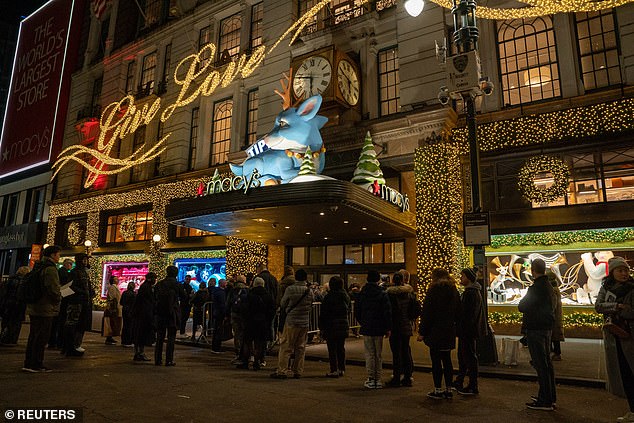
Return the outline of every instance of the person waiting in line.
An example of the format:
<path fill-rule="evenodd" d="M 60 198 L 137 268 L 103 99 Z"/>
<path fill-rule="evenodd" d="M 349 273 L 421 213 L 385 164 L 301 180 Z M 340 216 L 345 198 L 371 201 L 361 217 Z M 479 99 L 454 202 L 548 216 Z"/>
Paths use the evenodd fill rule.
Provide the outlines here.
<path fill-rule="evenodd" d="M 238 365 L 242 364 L 244 335 L 245 334 L 246 314 L 245 312 L 247 304 L 246 300 L 250 289 L 245 284 L 246 280 L 245 276 L 239 274 L 232 290 L 228 293 L 227 298 L 226 312 L 230 319 L 233 335 L 233 339 L 235 351 L 235 357 L 231 364 Z"/>
<path fill-rule="evenodd" d="M 486 319 L 481 292 L 482 287 L 477 281 L 477 272 L 471 268 L 466 268 L 461 271 L 460 283 L 464 288 L 461 298 L 461 313 L 459 323 L 457 327 L 458 339 L 458 356 L 459 370 L 453 386 L 460 395 L 479 395 L 478 382 L 478 358 L 476 348 L 476 341 L 487 335 Z M 464 387 L 464 381 L 467 376 L 469 377 L 469 384 Z"/>
<path fill-rule="evenodd" d="M 541 259 L 536 259 L 531 262 L 531 271 L 533 278 L 533 283 L 528 289 L 526 294 L 518 304 L 518 309 L 523 315 L 523 326 L 526 336 L 526 340 L 530 355 L 532 366 L 536 369 L 539 386 L 538 395 L 530 402 L 526 403 L 527 408 L 538 410 L 553 411 L 556 403 L 556 390 L 554 370 L 550 355 L 552 329 L 555 321 L 553 302 L 553 289 L 546 275 L 546 263 Z"/>
<path fill-rule="evenodd" d="M 134 344 L 134 361 L 151 361 L 144 352 L 146 344 L 151 344 L 155 336 L 154 318 L 155 298 L 153 292 L 153 287 L 157 280 L 157 276 L 154 272 L 150 272 L 145 275 L 145 279 L 139 288 L 132 307 L 132 328 Z"/>
<path fill-rule="evenodd" d="M 266 263 L 259 263 L 256 269 L 257 276 L 261 277 L 265 282 L 265 288 L 276 302 L 277 305 L 279 295 L 279 283 L 277 279 L 270 272 L 267 267 Z M 275 328 L 272 321 L 271 325 L 269 338 L 273 341 L 275 333 Z"/>
<path fill-rule="evenodd" d="M 553 273 L 549 271 L 547 274 L 548 279 L 552 286 L 553 290 L 553 303 L 555 319 L 555 322 L 552 329 L 551 340 L 551 361 L 562 361 L 561 352 L 561 342 L 565 341 L 563 322 L 563 311 L 561 297 L 561 292 L 559 288 L 559 281 Z"/>
<path fill-rule="evenodd" d="M 27 303 L 26 312 L 29 316 L 30 322 L 29 336 L 26 347 L 23 371 L 33 373 L 52 371 L 43 363 L 46 344 L 49 338 L 53 317 L 59 313 L 59 307 L 61 299 L 59 276 L 56 266 L 60 257 L 61 246 L 49 246 L 43 250 L 43 258 L 36 263 L 32 271 L 37 273 L 43 289 L 43 295 L 37 302 Z"/>
<path fill-rule="evenodd" d="M 221 345 L 224 334 L 224 323 L 226 316 L 226 294 L 225 290 L 226 286 L 226 279 L 220 279 L 217 286 L 213 288 L 210 293 L 212 304 L 212 313 L 213 327 L 212 344 L 211 349 L 213 353 L 221 353 Z"/>
<path fill-rule="evenodd" d="M 204 282 L 200 282 L 198 290 L 191 299 L 191 303 L 193 311 L 193 317 L 192 334 L 191 341 L 196 343 L 196 333 L 199 326 L 203 325 L 205 320 L 204 311 L 205 313 L 204 305 L 209 299 L 209 292 L 207 288 L 207 284 Z"/>
<path fill-rule="evenodd" d="M 271 296 L 265 289 L 265 283 L 263 279 L 259 277 L 255 277 L 253 281 L 253 287 L 248 290 L 248 294 L 245 300 L 245 305 L 242 311 L 245 323 L 241 362 L 237 367 L 247 369 L 249 361 L 249 357 L 253 356 L 253 370 L 260 370 L 262 363 L 264 362 L 266 350 L 266 344 L 270 339 L 270 326 L 274 316 L 276 308 L 275 300 Z"/>
<path fill-rule="evenodd" d="M 294 277 L 295 271 L 293 267 L 289 265 L 285 265 L 283 275 L 279 283 L 279 290 L 278 297 L 276 302 L 278 307 L 282 298 L 287 287 L 294 284 L 296 282 Z"/>
<path fill-rule="evenodd" d="M 64 343 L 64 325 L 67 314 L 67 309 L 68 299 L 63 296 L 60 305 L 60 313 L 53 318 L 50 337 L 48 341 L 48 349 L 58 349 L 63 350 L 64 348 L 63 341 Z M 60 287 L 68 283 L 72 280 L 72 276 L 70 273 L 74 265 L 73 259 L 67 258 L 63 260 L 62 266 L 58 270 L 58 274 L 60 282 Z"/>
<path fill-rule="evenodd" d="M 624 422 L 634 422 L 634 342 L 631 331 L 634 326 L 634 280 L 630 273 L 630 269 L 624 258 L 616 256 L 610 259 L 608 263 L 609 274 L 604 279 L 595 303 L 596 312 L 603 314 L 607 324 L 603 326 L 603 334 L 607 375 L 607 387 L 610 392 L 616 395 L 627 398 L 629 410 L 626 414 L 618 418 L 617 421 Z M 620 331 L 614 325 L 621 327 Z"/>
<path fill-rule="evenodd" d="M 381 381 L 382 367 L 382 357 L 383 337 L 389 337 L 392 329 L 392 314 L 390 302 L 386 292 L 379 286 L 380 274 L 372 269 L 367 276 L 367 282 L 358 294 L 355 306 L 355 316 L 360 325 L 360 332 L 364 337 L 365 362 L 368 377 L 363 386 L 369 389 L 380 389 L 384 386 Z"/>
<path fill-rule="evenodd" d="M 389 286 L 386 291 L 390 300 L 392 312 L 392 329 L 389 341 L 393 359 L 393 376 L 387 385 L 391 387 L 397 387 L 401 386 L 408 387 L 412 386 L 413 362 L 410 344 L 410 339 L 413 333 L 412 327 L 414 319 L 418 318 L 420 311 L 420 306 L 414 294 L 413 288 L 404 282 L 402 273 L 395 273 L 392 278 L 392 286 Z"/>
<path fill-rule="evenodd" d="M 74 293 L 65 297 L 66 305 L 66 317 L 64 320 L 64 336 L 62 352 L 67 356 L 82 356 L 86 350 L 81 346 L 84 334 L 87 329 L 92 323 L 92 290 L 88 273 L 89 259 L 88 255 L 84 253 L 75 254 L 75 267 L 70 271 L 71 288 Z"/>
<path fill-rule="evenodd" d="M 175 366 L 174 357 L 174 351 L 176 332 L 180 323 L 180 309 L 179 300 L 183 300 L 186 295 L 182 285 L 177 282 L 178 268 L 174 266 L 168 266 L 166 270 L 166 278 L 158 282 L 155 289 L 156 306 L 155 310 L 156 314 L 157 338 L 155 349 L 155 365 L 160 366 L 162 362 L 163 345 L 167 334 L 165 367 Z"/>
<path fill-rule="evenodd" d="M 121 295 L 120 304 L 122 307 L 122 316 L 123 322 L 121 338 L 122 345 L 125 347 L 133 347 L 132 318 L 132 311 L 136 296 L 135 289 L 135 282 L 129 282 L 126 291 Z"/>
<path fill-rule="evenodd" d="M 17 269 L 16 274 L 1 283 L 0 288 L 0 316 L 1 320 L 0 333 L 0 345 L 16 345 L 18 341 L 22 323 L 25 319 L 26 304 L 19 300 L 17 295 L 18 289 L 24 278 L 31 270 L 28 266 L 22 266 Z"/>
<path fill-rule="evenodd" d="M 278 358 L 278 366 L 276 372 L 272 373 L 271 377 L 277 379 L 286 379 L 291 372 L 294 378 L 299 379 L 303 373 L 304 367 L 305 350 L 306 346 L 310 312 L 312 307 L 313 297 L 310 289 L 307 285 L 307 275 L 306 271 L 302 269 L 298 269 L 295 274 L 295 284 L 288 286 L 280 303 L 281 313 L 285 313 L 284 324 Z M 295 358 L 290 362 L 291 355 Z"/>
<path fill-rule="evenodd" d="M 434 390 L 428 393 L 428 397 L 436 400 L 443 399 L 450 399 L 454 396 L 451 391 L 453 372 L 453 367 L 451 357 L 451 350 L 455 349 L 456 343 L 456 325 L 459 320 L 460 312 L 460 297 L 454 280 L 445 269 L 437 268 L 432 271 L 430 285 L 423 303 L 419 331 L 418 342 L 422 341 L 429 347 L 432 366 L 432 371 Z M 445 390 L 441 389 L 443 378 L 445 383 Z"/>
<path fill-rule="evenodd" d="M 180 334 L 182 337 L 186 337 L 186 328 L 187 322 L 190 316 L 192 307 L 191 303 L 191 299 L 193 296 L 193 289 L 191 285 L 191 275 L 186 275 L 183 281 L 182 285 L 186 295 L 184 299 L 180 303 L 181 320 L 180 325 Z"/>
<path fill-rule="evenodd" d="M 108 319 L 109 327 L 109 331 L 104 327 L 106 339 L 105 342 L 108 345 L 114 345 L 116 342 L 113 337 L 120 336 L 122 321 L 122 310 L 120 303 L 121 294 L 118 287 L 119 279 L 113 275 L 109 279 L 107 291 L 107 307 L 104 313 L 104 319 Z"/>
<path fill-rule="evenodd" d="M 338 276 L 332 276 L 329 281 L 329 290 L 322 301 L 319 319 L 319 328 L 321 333 L 321 337 L 326 340 L 329 358 L 330 368 L 330 372 L 326 374 L 326 377 L 334 378 L 344 376 L 345 368 L 345 341 L 348 335 L 349 326 L 348 315 L 351 305 L 350 298 L 343 288 L 343 279 Z"/>

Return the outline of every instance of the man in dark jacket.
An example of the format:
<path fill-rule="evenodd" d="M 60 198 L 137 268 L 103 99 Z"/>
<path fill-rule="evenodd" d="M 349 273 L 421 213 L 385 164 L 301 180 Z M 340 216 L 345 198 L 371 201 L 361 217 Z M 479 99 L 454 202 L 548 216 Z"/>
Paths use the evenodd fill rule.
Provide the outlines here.
<path fill-rule="evenodd" d="M 265 288 L 277 304 L 282 300 L 279 294 L 279 285 L 278 280 L 268 271 L 266 263 L 262 263 L 257 266 L 256 272 L 258 276 L 264 280 L 265 284 Z M 272 340 L 274 337 L 275 331 L 274 322 L 272 322 L 271 325 L 269 338 Z"/>
<path fill-rule="evenodd" d="M 368 271 L 367 282 L 358 295 L 355 307 L 355 316 L 357 320 L 361 325 L 360 332 L 364 337 L 364 343 L 366 362 L 366 369 L 368 374 L 368 378 L 364 384 L 367 389 L 381 389 L 383 386 L 381 381 L 383 336 L 389 337 L 392 329 L 392 314 L 390 302 L 386 292 L 378 285 L 380 278 L 380 274 L 376 271 Z"/>
<path fill-rule="evenodd" d="M 166 270 L 166 278 L 157 283 L 155 291 L 156 302 L 156 306 L 155 310 L 156 314 L 157 340 L 155 350 L 155 365 L 161 365 L 164 340 L 167 332 L 166 357 L 166 366 L 175 366 L 174 360 L 174 348 L 176 333 L 180 323 L 180 311 L 179 300 L 184 300 L 186 294 L 182 285 L 177 282 L 178 268 L 174 266 L 168 266 Z"/>
<path fill-rule="evenodd" d="M 191 285 L 191 275 L 186 275 L 183 282 L 183 286 L 186 296 L 186 298 L 180 303 L 181 311 L 180 335 L 185 336 L 186 334 L 186 328 L 187 322 L 191 313 L 191 301 L 193 289 Z"/>
<path fill-rule="evenodd" d="M 416 302 L 413 289 L 410 285 L 404 283 L 403 275 L 400 272 L 393 275 L 393 285 L 388 287 L 386 291 L 390 300 L 392 315 L 392 330 L 389 339 L 390 347 L 392 351 L 393 361 L 393 376 L 387 385 L 393 387 L 397 387 L 401 386 L 412 387 L 412 382 L 413 362 L 410 345 L 410 339 L 412 335 L 412 317 L 409 312 L 419 307 L 413 304 Z M 401 381 L 401 374 L 403 378 Z"/>
<path fill-rule="evenodd" d="M 64 333 L 63 352 L 67 356 L 81 356 L 85 353 L 81 345 L 85 331 L 90 329 L 88 322 L 92 323 L 92 310 L 91 303 L 93 294 L 88 273 L 87 271 L 89 259 L 87 254 L 80 253 L 75 255 L 75 267 L 70 273 L 70 279 L 72 280 L 71 289 L 75 292 L 65 298 L 67 304 L 66 311 L 66 318 L 64 324 Z"/>
<path fill-rule="evenodd" d="M 63 297 L 60 304 L 59 314 L 53 318 L 48 344 L 49 349 L 63 349 L 64 347 L 63 343 L 64 339 L 64 326 L 67 313 L 67 299 Z M 72 281 L 72 275 L 70 274 L 74 264 L 72 259 L 66 258 L 63 262 L 61 267 L 58 270 L 59 279 L 60 283 L 60 287 Z"/>
<path fill-rule="evenodd" d="M 526 403 L 527 407 L 531 409 L 553 411 L 556 400 L 556 392 L 554 371 L 550 356 L 551 333 L 554 322 L 554 310 L 552 300 L 553 290 L 545 274 L 546 268 L 545 262 L 539 258 L 531 262 L 531 272 L 534 279 L 525 296 L 520 302 L 518 306 L 519 311 L 523 313 L 523 324 L 532 364 L 537 373 L 539 385 L 539 393 L 534 401 Z"/>
<path fill-rule="evenodd" d="M 42 260 L 36 263 L 32 272 L 39 272 L 43 285 L 43 295 L 37 302 L 27 304 L 26 312 L 30 317 L 30 331 L 26 349 L 23 371 L 34 373 L 43 372 L 50 372 L 51 370 L 43 365 L 45 347 L 50 335 L 51 326 L 53 319 L 59 312 L 59 307 L 61 299 L 59 277 L 56 265 L 59 260 L 61 248 L 58 246 L 49 246 L 43 250 L 43 256 Z"/>
<path fill-rule="evenodd" d="M 459 369 L 458 374 L 454 382 L 454 386 L 458 393 L 462 395 L 476 395 L 479 393 L 477 380 L 478 376 L 478 358 L 476 350 L 476 341 L 486 335 L 486 318 L 484 313 L 483 302 L 481 292 L 482 287 L 476 280 L 476 273 L 474 269 L 470 268 L 464 268 L 461 273 L 460 284 L 465 288 L 461 297 L 462 312 L 457 326 L 458 340 L 458 355 Z M 469 376 L 469 382 L 468 386 L 464 387 L 464 380 L 467 375 Z"/>

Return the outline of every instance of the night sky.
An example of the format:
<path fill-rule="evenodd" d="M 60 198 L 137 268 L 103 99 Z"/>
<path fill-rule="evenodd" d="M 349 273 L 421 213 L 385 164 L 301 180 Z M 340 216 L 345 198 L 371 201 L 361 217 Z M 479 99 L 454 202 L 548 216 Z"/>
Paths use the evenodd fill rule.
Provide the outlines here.
<path fill-rule="evenodd" d="M 48 1 L 46 0 L 0 0 L 0 18 L 5 21 L 20 21 L 22 17 L 26 17 L 42 5 Z"/>

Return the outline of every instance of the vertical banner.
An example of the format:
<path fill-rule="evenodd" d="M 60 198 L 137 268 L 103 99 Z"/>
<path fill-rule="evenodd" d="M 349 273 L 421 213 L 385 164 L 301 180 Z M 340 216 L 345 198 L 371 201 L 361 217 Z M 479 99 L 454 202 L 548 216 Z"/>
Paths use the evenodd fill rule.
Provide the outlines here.
<path fill-rule="evenodd" d="M 64 132 L 70 87 L 70 78 L 75 65 L 84 11 L 84 0 L 51 0 L 21 22 L 20 27 L 7 104 L 0 141 L 0 177 L 5 177 L 36 166 L 48 163 L 54 155 L 59 153 Z"/>
<path fill-rule="evenodd" d="M 30 258 L 29 262 L 29 266 L 32 270 L 37 261 L 41 260 L 43 247 L 41 244 L 32 244 Z"/>

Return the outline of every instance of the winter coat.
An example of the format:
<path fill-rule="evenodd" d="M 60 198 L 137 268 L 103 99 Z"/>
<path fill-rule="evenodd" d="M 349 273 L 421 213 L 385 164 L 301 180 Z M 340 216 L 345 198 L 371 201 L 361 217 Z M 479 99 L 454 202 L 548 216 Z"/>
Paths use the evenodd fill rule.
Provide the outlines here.
<path fill-rule="evenodd" d="M 69 272 L 68 281 L 72 281 L 71 288 L 75 293 L 65 298 L 69 304 L 82 304 L 82 307 L 80 315 L 80 325 L 83 330 L 88 331 L 92 329 L 92 300 L 95 294 L 91 284 L 89 275 L 85 267 L 77 266 Z"/>
<path fill-rule="evenodd" d="M 487 333 L 487 326 L 482 297 L 481 293 L 482 287 L 478 282 L 474 282 L 466 287 L 461 297 L 461 312 L 460 321 L 457 328 L 458 337 L 466 339 L 476 339 L 483 338 Z"/>
<path fill-rule="evenodd" d="M 389 286 L 386 291 L 390 300 L 392 315 L 392 333 L 396 335 L 407 336 L 411 336 L 413 332 L 412 327 L 412 322 L 409 318 L 410 303 L 415 301 L 413 288 L 408 284 L 403 285 L 397 285 Z"/>
<path fill-rule="evenodd" d="M 49 317 L 57 316 L 59 313 L 61 298 L 59 276 L 55 262 L 49 257 L 43 257 L 41 261 L 37 262 L 32 271 L 43 271 L 44 294 L 37 303 L 27 304 L 26 311 L 30 316 Z"/>
<path fill-rule="evenodd" d="M 133 306 L 135 302 L 136 294 L 133 290 L 126 290 L 121 296 L 120 300 L 120 304 L 122 307 L 122 316 L 128 318 L 132 316 Z"/>
<path fill-rule="evenodd" d="M 19 286 L 23 279 L 17 275 L 13 275 L 7 280 L 3 282 L 0 291 L 0 318 L 13 321 L 25 321 L 25 316 L 26 305 L 18 300 L 17 293 Z"/>
<path fill-rule="evenodd" d="M 250 289 L 246 299 L 246 318 L 245 333 L 247 338 L 258 341 L 262 341 L 271 340 L 271 323 L 275 315 L 276 305 L 274 300 L 264 287 L 258 286 Z"/>
<path fill-rule="evenodd" d="M 378 284 L 367 282 L 358 295 L 355 305 L 355 317 L 361 326 L 360 331 L 361 335 L 376 336 L 385 336 L 392 328 L 392 314 L 390 302 L 387 294 Z"/>
<path fill-rule="evenodd" d="M 287 276 L 283 278 L 282 279 L 279 284 L 279 289 L 277 301 L 277 306 L 279 307 L 282 298 L 284 294 L 287 287 L 292 285 L 296 283 L 296 281 L 293 276 Z"/>
<path fill-rule="evenodd" d="M 518 303 L 518 310 L 523 313 L 523 319 L 522 328 L 525 330 L 552 330 L 555 321 L 555 317 L 553 303 L 553 288 L 547 276 L 543 275 L 536 278 L 528 289 L 526 294 L 522 300 Z"/>
<path fill-rule="evenodd" d="M 246 311 L 246 304 L 241 304 L 247 294 L 248 296 L 249 289 L 244 283 L 238 282 L 234 287 L 228 294 L 227 296 L 226 313 L 231 316 L 232 320 L 236 319 L 240 319 L 245 317 Z M 240 306 L 236 307 L 235 308 L 234 304 L 239 296 L 242 296 L 243 300 L 240 300 Z"/>
<path fill-rule="evenodd" d="M 341 290 L 329 291 L 325 296 L 321 304 L 319 320 L 319 328 L 321 332 L 321 336 L 325 339 L 341 339 L 347 337 L 349 328 L 348 315 L 351 306 L 351 302 L 349 296 L 342 288 Z"/>
<path fill-rule="evenodd" d="M 432 284 L 429 288 L 423 303 L 419 330 L 419 334 L 423 337 L 425 344 L 434 349 L 443 350 L 450 350 L 455 348 L 456 326 L 460 319 L 461 309 L 460 296 L 454 283 L 446 279 L 444 279 Z"/>
<path fill-rule="evenodd" d="M 213 287 L 211 291 L 212 311 L 212 317 L 215 319 L 224 319 L 226 315 L 226 293 L 224 289 L 219 287 Z"/>
<path fill-rule="evenodd" d="M 194 295 L 190 302 L 194 309 L 198 309 L 202 311 L 204 305 L 209 299 L 209 292 L 207 288 L 203 288 L 205 289 L 199 289 Z"/>
<path fill-rule="evenodd" d="M 132 315 L 133 323 L 132 327 L 135 343 L 150 339 L 154 326 L 154 311 L 155 301 L 151 282 L 146 281 L 141 284 L 134 300 L 134 303 L 132 307 Z"/>
<path fill-rule="evenodd" d="M 180 305 L 182 309 L 189 309 L 191 306 L 191 299 L 193 296 L 193 288 L 190 284 L 186 284 L 183 282 L 182 284 L 185 294 L 184 298 L 180 301 Z"/>
<path fill-rule="evenodd" d="M 155 310 L 157 318 L 160 324 L 166 327 L 179 327 L 181 318 L 179 301 L 184 299 L 186 295 L 182 285 L 177 281 L 175 277 L 166 277 L 166 278 L 158 282 L 154 290 L 155 300 Z M 166 304 L 161 300 L 162 298 L 170 300 Z"/>
<path fill-rule="evenodd" d="M 551 337 L 551 341 L 558 341 L 560 342 L 565 340 L 564 334 L 563 323 L 563 314 L 561 298 L 561 293 L 558 287 L 553 287 L 553 295 L 554 321 Z"/>
<path fill-rule="evenodd" d="M 634 330 L 634 280 L 631 279 L 627 282 L 620 284 L 615 282 L 611 277 L 607 277 L 602 284 L 595 302 L 595 309 L 598 313 L 602 313 L 606 317 L 617 315 L 626 320 L 629 324 L 630 328 Z M 626 358 L 629 365 L 630 371 L 634 371 L 634 339 L 631 335 L 628 339 L 618 339 L 612 334 L 604 329 L 603 334 L 605 353 L 605 359 L 607 374 L 607 389 L 612 393 L 621 397 L 625 397 L 623 386 L 622 377 L 623 372 L 620 368 L 617 352 L 617 342 L 620 342 L 623 353 Z M 617 310 L 617 304 L 625 304 L 630 306 L 630 310 Z M 611 296 L 609 293 L 615 294 L 616 299 L 607 301 L 606 297 Z"/>
<path fill-rule="evenodd" d="M 122 308 L 120 304 L 121 293 L 117 285 L 109 285 L 107 292 L 107 300 L 109 317 L 122 317 Z"/>
<path fill-rule="evenodd" d="M 287 312 L 286 321 L 286 326 L 301 328 L 308 328 L 310 319 L 309 320 L 313 299 L 312 291 L 306 285 L 305 281 L 297 281 L 292 285 L 287 287 L 279 307 Z M 308 290 L 305 296 L 302 295 Z M 293 307 L 291 311 L 288 310 Z"/>
<path fill-rule="evenodd" d="M 277 280 L 269 271 L 270 270 L 265 269 L 257 275 L 263 279 L 265 283 L 264 287 L 267 291 L 277 303 L 279 292 L 279 284 Z"/>

